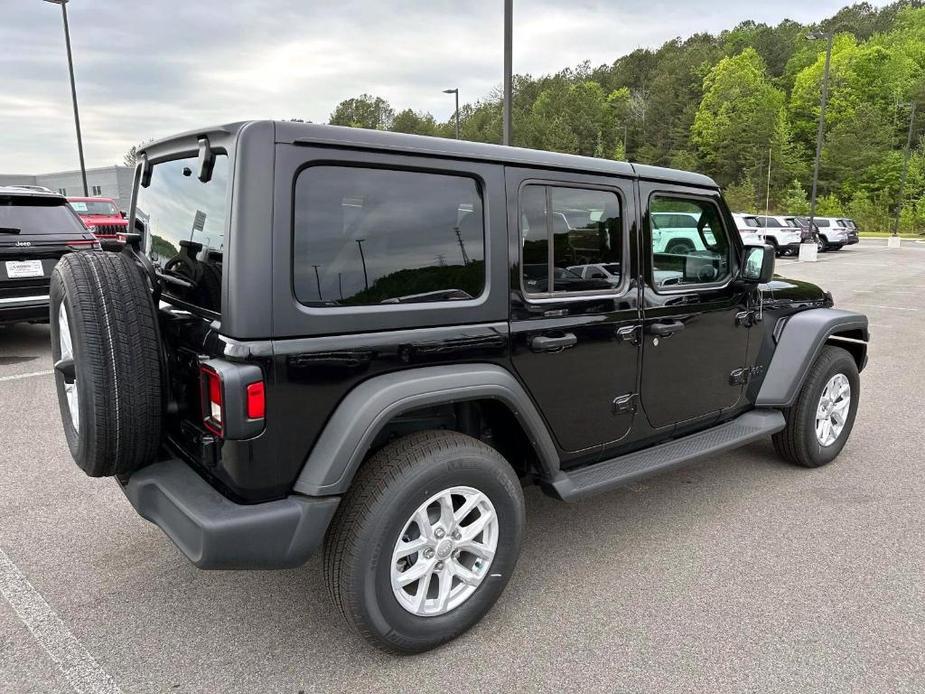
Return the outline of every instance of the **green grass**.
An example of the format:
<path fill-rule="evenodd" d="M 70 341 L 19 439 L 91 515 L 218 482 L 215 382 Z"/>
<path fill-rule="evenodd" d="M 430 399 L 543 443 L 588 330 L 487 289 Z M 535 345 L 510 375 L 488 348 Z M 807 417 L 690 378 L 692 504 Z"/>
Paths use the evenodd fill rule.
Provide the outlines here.
<path fill-rule="evenodd" d="M 860 238 L 886 238 L 891 236 L 891 232 L 877 232 L 863 231 L 858 233 Z M 924 238 L 921 236 L 905 234 L 900 234 L 900 238 L 906 240 L 916 240 Z"/>

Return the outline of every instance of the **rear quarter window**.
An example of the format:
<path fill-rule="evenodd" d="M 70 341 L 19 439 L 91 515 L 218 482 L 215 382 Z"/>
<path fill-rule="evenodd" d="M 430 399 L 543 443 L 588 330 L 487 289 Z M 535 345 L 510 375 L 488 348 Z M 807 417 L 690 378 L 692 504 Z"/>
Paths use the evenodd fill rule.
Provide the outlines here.
<path fill-rule="evenodd" d="M 478 182 L 468 176 L 406 170 L 369 168 L 335 165 L 316 165 L 299 172 L 295 185 L 293 245 L 293 290 L 298 301 L 308 306 L 378 305 L 467 301 L 481 297 L 486 287 L 484 223 L 482 196 Z"/>

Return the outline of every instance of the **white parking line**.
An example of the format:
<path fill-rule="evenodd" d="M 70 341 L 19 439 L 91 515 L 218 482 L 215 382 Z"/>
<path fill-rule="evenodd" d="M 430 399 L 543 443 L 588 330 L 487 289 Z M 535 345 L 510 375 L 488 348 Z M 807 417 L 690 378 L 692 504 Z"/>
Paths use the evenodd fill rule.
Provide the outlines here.
<path fill-rule="evenodd" d="M 65 625 L 36 589 L 30 583 L 0 547 L 0 593 L 8 602 L 42 648 L 46 651 L 75 691 L 79 694 L 121 694 L 121 690 Z"/>
<path fill-rule="evenodd" d="M 855 304 L 851 303 L 853 307 L 886 309 L 888 310 L 907 311 L 916 312 L 920 309 L 915 308 L 901 307 L 897 307 L 881 305 L 871 305 Z"/>
<path fill-rule="evenodd" d="M 42 371 L 26 373 L 0 377 L 0 382 L 18 380 L 32 377 L 50 375 L 55 372 L 52 370 L 45 370 L 47 371 Z"/>

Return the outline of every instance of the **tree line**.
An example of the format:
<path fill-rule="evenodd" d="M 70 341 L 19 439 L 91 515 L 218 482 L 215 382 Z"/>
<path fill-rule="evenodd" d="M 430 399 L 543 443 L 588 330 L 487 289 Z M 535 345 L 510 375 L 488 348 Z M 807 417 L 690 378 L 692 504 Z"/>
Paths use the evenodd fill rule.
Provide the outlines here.
<path fill-rule="evenodd" d="M 903 0 L 878 9 L 865 2 L 847 7 L 815 26 L 786 20 L 775 26 L 747 21 L 716 35 L 704 33 L 668 41 L 656 50 L 639 49 L 597 68 L 586 62 L 546 76 L 515 75 L 513 89 L 513 145 L 700 171 L 712 176 L 723 188 L 730 206 L 737 211 L 806 214 L 815 150 L 826 41 L 808 38 L 810 31 L 834 32 L 825 135 L 821 159 L 817 215 L 854 217 L 865 231 L 888 231 L 898 198 L 912 104 L 918 105 L 900 225 L 903 232 L 925 233 L 925 108 L 925 13 L 922 0 Z M 397 110 L 381 97 L 365 94 L 340 102 L 329 118 L 332 124 L 454 138 L 455 118 L 440 123 L 429 113 L 408 108 Z M 460 138 L 482 142 L 501 142 L 502 97 L 498 88 L 480 100 L 460 106 Z"/>

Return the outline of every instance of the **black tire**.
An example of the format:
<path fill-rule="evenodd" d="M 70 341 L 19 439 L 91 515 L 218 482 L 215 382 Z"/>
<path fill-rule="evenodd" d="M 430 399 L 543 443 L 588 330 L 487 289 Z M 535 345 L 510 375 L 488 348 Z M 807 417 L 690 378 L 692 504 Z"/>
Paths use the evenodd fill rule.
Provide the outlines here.
<path fill-rule="evenodd" d="M 525 519 L 523 496 L 518 477 L 505 459 L 495 450 L 474 438 L 452 431 L 423 431 L 398 439 L 375 453 L 362 467 L 335 515 L 324 546 L 325 576 L 333 601 L 349 624 L 370 643 L 387 652 L 405 654 L 427 651 L 455 638 L 477 623 L 499 598 L 511 575 L 520 552 Z M 498 517 L 498 541 L 495 555 L 481 584 L 465 602 L 440 616 L 419 616 L 407 611 L 393 594 L 391 580 L 391 555 L 397 539 L 415 510 L 435 494 L 454 486 L 471 486 L 489 497 Z"/>
<path fill-rule="evenodd" d="M 830 246 L 830 250 L 834 251 L 838 251 L 842 250 L 843 246 L 844 245 L 838 244 Z"/>
<path fill-rule="evenodd" d="M 829 251 L 830 247 L 825 236 L 820 236 L 817 242 L 817 247 L 818 251 L 823 253 Z"/>
<path fill-rule="evenodd" d="M 695 248 L 690 242 L 684 241 L 672 241 L 666 246 L 665 253 L 670 254 L 675 254 L 686 255 L 694 252 Z"/>
<path fill-rule="evenodd" d="M 776 452 L 787 461 L 805 467 L 818 467 L 829 463 L 839 455 L 851 433 L 856 416 L 860 393 L 860 381 L 856 363 L 852 355 L 842 348 L 826 345 L 816 359 L 801 389 L 793 406 L 784 410 L 786 428 L 772 437 Z M 837 439 L 828 446 L 823 446 L 816 435 L 815 426 L 817 409 L 824 389 L 829 380 L 840 373 L 847 377 L 851 390 L 851 399 L 845 424 Z"/>
<path fill-rule="evenodd" d="M 89 476 L 98 477 L 129 473 L 153 461 L 160 445 L 162 421 L 162 367 L 156 310 L 146 283 L 132 260 L 123 253 L 86 251 L 65 255 L 56 266 L 51 279 L 50 298 L 51 339 L 53 360 L 57 365 L 55 378 L 62 421 L 68 446 L 75 461 Z M 73 355 L 73 369 L 69 370 L 59 363 L 61 352 L 59 312 L 63 303 L 68 323 Z M 76 378 L 78 426 L 73 425 L 64 382 L 73 383 L 72 377 Z"/>

